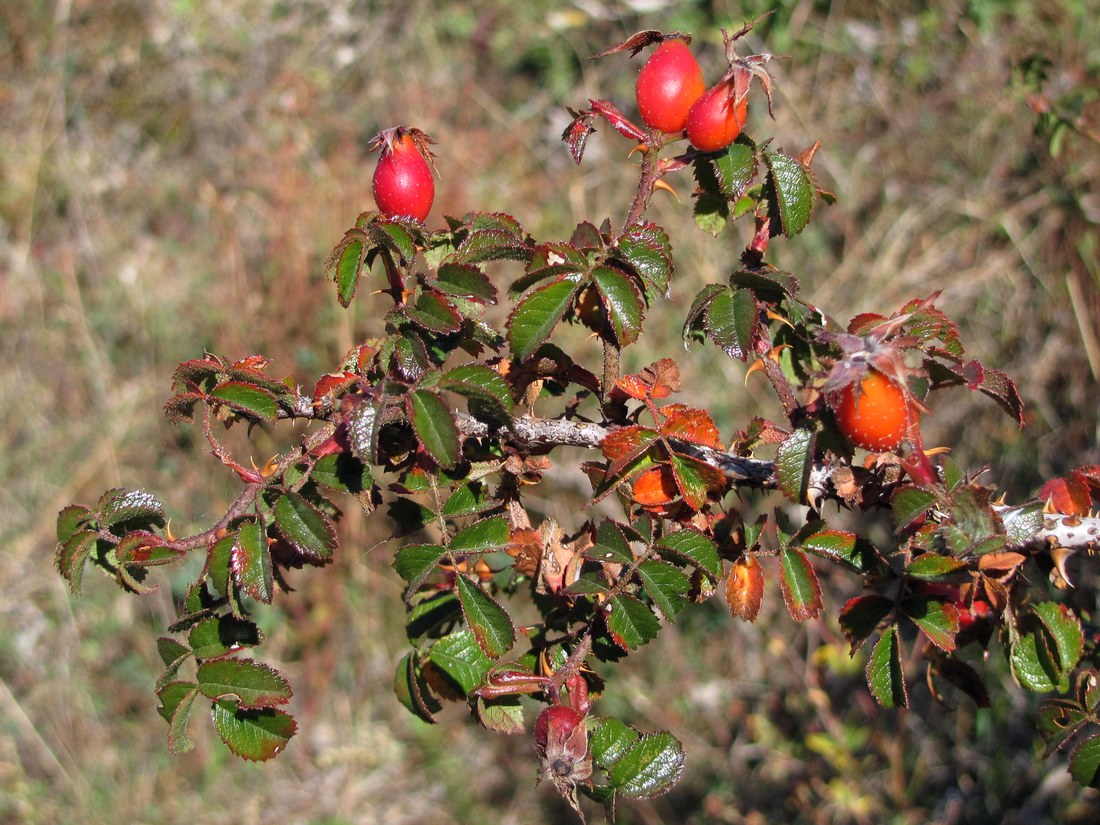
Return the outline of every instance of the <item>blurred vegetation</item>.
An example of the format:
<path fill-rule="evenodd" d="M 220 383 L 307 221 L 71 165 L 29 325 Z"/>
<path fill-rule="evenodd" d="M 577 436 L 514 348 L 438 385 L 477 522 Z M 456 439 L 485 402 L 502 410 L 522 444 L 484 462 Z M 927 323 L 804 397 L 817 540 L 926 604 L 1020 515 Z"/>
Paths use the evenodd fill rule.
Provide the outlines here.
<path fill-rule="evenodd" d="M 961 394 L 937 399 L 926 440 L 951 446 L 963 465 L 991 465 L 990 479 L 1019 501 L 1048 477 L 1100 459 L 1100 142 L 1100 10 L 1094 0 L 895 2 L 671 2 L 632 0 L 484 2 L 309 0 L 29 0 L 0 6 L 0 588 L 0 823 L 458 823 L 562 822 L 566 812 L 547 789 L 535 790 L 529 740 L 493 736 L 464 723 L 459 708 L 432 730 L 409 718 L 389 693 L 403 616 L 384 548 L 385 518 L 348 517 L 338 564 L 295 579 L 299 591 L 264 618 L 273 632 L 266 655 L 293 679 L 302 732 L 283 757 L 266 767 L 239 763 L 201 729 L 195 753 L 171 759 L 151 688 L 159 667 L 152 640 L 171 621 L 171 582 L 149 599 L 128 598 L 93 575 L 75 601 L 51 567 L 53 516 L 62 505 L 122 484 L 157 490 L 181 534 L 215 516 L 234 494 L 185 428 L 173 430 L 158 414 L 174 364 L 203 352 L 272 355 L 276 371 L 308 382 L 372 328 L 367 310 L 339 311 L 319 261 L 370 200 L 368 138 L 386 125 L 415 124 L 439 140 L 437 215 L 476 209 L 512 211 L 535 237 L 564 237 L 579 218 L 621 217 L 634 184 L 625 144 L 604 129 L 577 170 L 559 141 L 567 106 L 604 96 L 631 110 L 636 67 L 620 56 L 593 64 L 586 57 L 642 28 L 690 30 L 708 76 L 718 74 L 722 28 L 771 11 L 749 38 L 754 49 L 781 54 L 775 123 L 757 102 L 748 130 L 800 147 L 822 140 L 815 167 L 839 199 L 800 239 L 776 246 L 777 261 L 801 277 L 806 297 L 843 323 L 857 311 L 891 312 L 908 299 L 943 290 L 938 305 L 959 321 L 969 352 L 1018 379 L 1031 424 L 1022 434 L 990 403 Z M 862 686 L 862 655 L 850 659 L 833 622 L 794 628 L 770 590 L 765 613 L 753 627 L 734 625 L 718 603 L 693 610 L 615 674 L 614 712 L 682 733 L 690 753 L 686 777 L 670 797 L 621 811 L 623 823 L 1096 822 L 1100 800 L 1075 788 L 1059 763 L 1035 759 L 1033 698 L 1005 683 L 990 709 L 935 704 L 918 684 L 909 713 L 880 712 Z M 647 346 L 626 352 L 629 369 L 670 353 L 680 360 L 693 393 L 707 397 L 727 439 L 756 412 L 779 415 L 762 382 L 710 348 L 679 356 L 679 318 L 699 285 L 721 277 L 747 239 L 744 225 L 715 242 L 694 228 L 687 206 L 663 198 L 652 214 L 671 231 L 680 267 L 672 305 L 652 312 Z M 586 488 L 564 468 L 545 491 L 545 512 L 571 524 Z M 257 462 L 279 446 L 259 440 Z M 989 670 L 1009 679 L 996 655 Z"/>

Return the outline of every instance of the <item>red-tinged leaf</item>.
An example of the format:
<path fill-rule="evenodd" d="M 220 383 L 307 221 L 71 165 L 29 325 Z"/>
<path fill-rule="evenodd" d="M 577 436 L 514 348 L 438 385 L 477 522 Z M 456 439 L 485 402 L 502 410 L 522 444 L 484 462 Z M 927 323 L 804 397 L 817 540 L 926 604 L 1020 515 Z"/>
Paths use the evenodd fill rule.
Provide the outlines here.
<path fill-rule="evenodd" d="M 458 331 L 462 325 L 462 320 L 458 311 L 443 294 L 430 290 L 424 290 L 413 304 L 407 304 L 404 309 L 406 316 L 416 324 L 433 332 L 442 333 L 449 333 Z"/>
<path fill-rule="evenodd" d="M 274 503 L 273 510 L 276 528 L 281 536 L 298 552 L 310 558 L 323 561 L 331 559 L 338 545 L 338 540 L 335 528 L 329 517 L 298 493 L 289 492 L 280 496 Z"/>
<path fill-rule="evenodd" d="M 800 503 L 805 500 L 813 459 L 816 436 L 814 429 L 800 428 L 791 433 L 778 447 L 776 458 L 776 473 L 780 489 L 793 502 Z"/>
<path fill-rule="evenodd" d="M 194 682 L 170 681 L 160 687 L 157 693 L 160 704 L 158 710 L 162 716 L 170 725 L 168 737 L 170 751 L 177 756 L 192 750 L 193 743 L 187 735 L 186 729 L 198 690 Z"/>
<path fill-rule="evenodd" d="M 741 557 L 731 565 L 725 588 L 726 601 L 733 616 L 747 622 L 755 621 L 761 606 L 764 590 L 764 578 L 761 566 L 755 556 L 750 555 Z"/>
<path fill-rule="evenodd" d="M 1084 739 L 1074 747 L 1069 758 L 1069 768 L 1071 776 L 1080 785 L 1100 790 L 1100 735 L 1092 735 Z"/>
<path fill-rule="evenodd" d="M 479 553 L 506 548 L 510 543 L 511 539 L 508 521 L 505 516 L 498 515 L 475 522 L 467 526 L 455 534 L 450 543 L 450 551 L 457 553 Z"/>
<path fill-rule="evenodd" d="M 631 266 L 644 282 L 661 294 L 667 296 L 670 282 L 674 267 L 671 245 L 667 233 L 658 225 L 651 223 L 633 224 L 619 237 L 616 249 L 619 257 Z"/>
<path fill-rule="evenodd" d="M 216 355 L 208 353 L 204 358 L 188 360 L 179 364 L 173 373 L 172 386 L 182 391 L 197 390 L 203 390 L 203 395 L 214 387 L 217 382 L 217 377 L 223 366 L 222 362 Z"/>
<path fill-rule="evenodd" d="M 253 384 L 235 381 L 228 381 L 218 385 L 211 393 L 212 397 L 225 403 L 235 412 L 271 422 L 277 420 L 279 407 L 275 396 L 269 391 Z"/>
<path fill-rule="evenodd" d="M 263 524 L 255 519 L 241 522 L 237 532 L 237 540 L 232 549 L 230 565 L 234 581 L 242 592 L 255 599 L 266 604 L 271 604 L 274 594 L 274 586 L 271 557 Z"/>
<path fill-rule="evenodd" d="M 850 646 L 850 652 L 853 656 L 879 625 L 894 609 L 894 601 L 885 597 L 873 594 L 853 598 L 846 602 L 839 614 L 840 627 Z"/>
<path fill-rule="evenodd" d="M 359 377 L 351 372 L 326 373 L 316 382 L 312 397 L 314 403 L 319 404 L 323 401 L 337 398 L 343 395 L 357 383 Z"/>
<path fill-rule="evenodd" d="M 891 500 L 892 518 L 898 531 L 906 529 L 919 519 L 923 518 L 935 503 L 936 497 L 934 493 L 911 485 L 898 487 Z"/>
<path fill-rule="evenodd" d="M 641 331 L 646 307 L 642 294 L 632 278 L 619 270 L 606 266 L 599 266 L 592 270 L 592 279 L 600 295 L 603 309 L 610 322 L 618 346 L 624 347 L 636 341 Z"/>
<path fill-rule="evenodd" d="M 177 424 L 185 421 L 189 422 L 193 420 L 195 405 L 206 400 L 206 393 L 189 392 L 175 395 L 166 402 L 163 409 L 163 413 L 172 423 Z"/>
<path fill-rule="evenodd" d="M 115 557 L 121 564 L 147 567 L 173 563 L 184 557 L 186 552 L 166 546 L 164 539 L 150 532 L 142 530 L 134 530 L 124 535 L 115 548 Z"/>
<path fill-rule="evenodd" d="M 661 411 L 665 418 L 661 426 L 662 435 L 692 443 L 718 449 L 722 448 L 719 431 L 708 413 L 702 409 L 691 408 L 681 404 L 674 404 L 664 407 Z"/>
<path fill-rule="evenodd" d="M 1025 424 L 1024 407 L 1017 388 L 1012 380 L 1004 373 L 995 369 L 986 369 L 980 390 L 995 400 L 1009 415 L 1015 419 L 1021 428 Z"/>
<path fill-rule="evenodd" d="M 612 598 L 609 604 L 610 612 L 606 617 L 607 626 L 616 642 L 625 650 L 636 649 L 654 638 L 660 630 L 660 622 L 649 606 L 632 596 L 621 595 Z"/>
<path fill-rule="evenodd" d="M 605 118 L 619 134 L 629 139 L 641 142 L 648 141 L 647 132 L 629 120 L 611 102 L 600 99 L 589 99 L 592 112 Z"/>
<path fill-rule="evenodd" d="M 347 417 L 348 440 L 354 455 L 365 464 L 371 464 L 376 462 L 378 449 L 378 439 L 382 424 L 382 417 L 379 413 L 380 406 L 365 398 L 359 401 L 355 407 Z"/>
<path fill-rule="evenodd" d="M 801 548 L 831 561 L 842 563 L 862 572 L 868 566 L 864 555 L 860 550 L 858 538 L 855 534 L 839 530 L 824 529 L 812 533 L 800 542 Z"/>
<path fill-rule="evenodd" d="M 428 686 L 423 676 L 417 656 L 411 652 L 405 654 L 396 669 L 394 681 L 394 692 L 400 702 L 413 714 L 429 724 L 435 723 L 434 713 L 442 709 L 442 706 L 429 691 Z"/>
<path fill-rule="evenodd" d="M 255 647 L 263 641 L 263 635 L 254 622 L 229 615 L 207 617 L 195 624 L 188 633 L 188 644 L 193 655 L 199 661 L 224 658 L 245 648 Z"/>
<path fill-rule="evenodd" d="M 60 574 L 69 581 L 71 593 L 78 596 L 81 591 L 82 576 L 86 560 L 96 547 L 97 537 L 96 533 L 89 531 L 80 531 L 72 534 L 66 541 L 58 543 L 55 554 L 55 564 Z"/>
<path fill-rule="evenodd" d="M 607 470 L 608 477 L 616 475 L 628 464 L 654 445 L 660 439 L 660 434 L 654 430 L 638 425 L 634 425 L 611 431 L 601 442 L 600 446 L 601 450 L 611 463 Z"/>
<path fill-rule="evenodd" d="M 905 570 L 906 575 L 914 578 L 932 582 L 956 582 L 968 576 L 968 567 L 967 563 L 959 559 L 930 552 L 917 556 L 910 561 Z"/>
<path fill-rule="evenodd" d="M 808 223 L 815 204 L 817 191 L 809 170 L 795 159 L 778 152 L 765 152 L 763 156 L 769 172 L 765 187 L 769 203 L 769 215 L 772 219 L 773 234 L 781 233 L 789 238 L 800 233 Z"/>
<path fill-rule="evenodd" d="M 445 263 L 464 264 L 475 264 L 488 261 L 505 260 L 513 260 L 525 263 L 531 259 L 532 249 L 519 234 L 508 229 L 493 228 L 474 231 L 469 234 Z"/>
<path fill-rule="evenodd" d="M 492 304 L 496 302 L 497 290 L 487 275 L 476 266 L 459 264 L 442 264 L 435 275 L 433 286 L 441 292 L 452 296 L 464 298 L 485 304 Z"/>
<path fill-rule="evenodd" d="M 490 702 L 478 695 L 476 706 L 477 717 L 479 722 L 486 728 L 495 732 L 510 735 L 519 735 L 525 733 L 525 728 L 523 716 L 523 709 L 518 697 L 513 697 L 496 700 Z"/>
<path fill-rule="evenodd" d="M 296 732 L 297 726 L 293 717 L 281 710 L 265 709 L 242 709 L 233 700 L 224 700 L 213 703 L 212 714 L 215 729 L 222 740 L 234 754 L 249 761 L 265 761 L 275 757 L 281 752 Z"/>
<path fill-rule="evenodd" d="M 532 291 L 516 304 L 508 320 L 508 339 L 513 353 L 518 361 L 525 361 L 548 339 L 570 305 L 580 284 L 573 278 L 563 278 Z"/>
<path fill-rule="evenodd" d="M 719 191 L 726 201 L 735 202 L 742 197 L 757 175 L 758 169 L 757 153 L 755 144 L 743 134 L 725 150 L 716 154 L 710 162 Z"/>
<path fill-rule="evenodd" d="M 646 470 L 635 477 L 631 483 L 631 491 L 634 501 L 644 507 L 659 508 L 669 504 L 679 497 L 680 493 L 671 469 L 668 465 L 660 465 Z"/>
<path fill-rule="evenodd" d="M 453 467 L 461 457 L 461 444 L 460 434 L 451 411 L 443 398 L 434 392 L 420 389 L 409 393 L 407 397 L 407 414 L 417 438 L 431 457 L 441 466 L 445 468 Z"/>
<path fill-rule="evenodd" d="M 922 630 L 930 641 L 947 654 L 955 649 L 955 638 L 959 631 L 959 621 L 958 610 L 954 604 L 946 603 L 938 598 L 926 596 L 915 596 L 903 600 L 900 606 L 902 611 Z"/>
<path fill-rule="evenodd" d="M 515 642 L 516 633 L 514 624 L 506 611 L 488 594 L 465 576 L 459 575 L 456 579 L 456 588 L 464 617 L 478 644 L 490 659 L 498 659 L 510 650 Z"/>
<path fill-rule="evenodd" d="M 293 694 L 288 683 L 274 668 L 250 659 L 218 659 L 204 662 L 197 667 L 197 677 L 200 691 L 207 697 L 216 700 L 235 696 L 240 706 L 248 708 L 266 708 L 286 704 Z"/>
<path fill-rule="evenodd" d="M 589 112 L 577 112 L 569 110 L 574 118 L 564 131 L 561 137 L 562 141 L 566 142 L 571 156 L 579 166 L 581 162 L 588 137 L 596 131 L 591 122 L 593 115 Z"/>
<path fill-rule="evenodd" d="M 367 226 L 368 234 L 376 247 L 383 247 L 389 250 L 401 263 L 408 264 L 414 260 L 417 249 L 417 240 L 414 233 L 420 234 L 407 219 L 400 217 L 391 217 L 379 215 L 372 220 Z"/>
<path fill-rule="evenodd" d="M 355 295 L 364 267 L 366 245 L 362 231 L 350 231 L 328 257 L 325 267 L 326 277 L 336 282 L 338 302 L 347 309 Z"/>
<path fill-rule="evenodd" d="M 1087 478 L 1081 473 L 1075 470 L 1065 476 L 1047 481 L 1039 491 L 1038 497 L 1041 501 L 1048 502 L 1055 511 L 1067 515 L 1088 516 L 1092 509 L 1092 497 L 1090 488 Z"/>
<path fill-rule="evenodd" d="M 868 684 L 872 694 L 881 705 L 888 708 L 908 706 L 907 692 L 901 658 L 897 626 L 891 626 L 876 643 L 867 666 L 866 673 Z"/>
<path fill-rule="evenodd" d="M 690 529 L 682 529 L 667 534 L 658 541 L 655 548 L 659 554 L 688 561 L 706 573 L 715 581 L 722 575 L 722 564 L 715 544 L 709 537 Z"/>
<path fill-rule="evenodd" d="M 97 520 L 102 527 L 110 528 L 120 524 L 129 529 L 140 526 L 145 527 L 163 527 L 165 523 L 165 514 L 163 506 L 157 498 L 150 493 L 140 490 L 129 490 L 121 488 L 113 488 L 102 495 L 96 507 Z"/>
<path fill-rule="evenodd" d="M 689 506 L 696 510 L 702 509 L 707 502 L 709 493 L 724 490 L 726 483 L 724 475 L 714 467 L 696 459 L 677 453 L 671 453 L 669 457 L 674 478 L 684 500 Z"/>
<path fill-rule="evenodd" d="M 816 574 L 806 555 L 796 548 L 786 548 L 781 552 L 780 567 L 780 581 L 782 594 L 790 614 L 797 622 L 818 617 L 823 605 L 821 588 Z"/>
<path fill-rule="evenodd" d="M 675 736 L 665 731 L 642 734 L 640 738 L 628 746 L 622 756 L 614 763 L 608 774 L 608 783 L 618 792 L 629 798 L 647 799 L 666 793 L 676 782 L 683 771 L 685 756 L 682 744 Z"/>
<path fill-rule="evenodd" d="M 64 543 L 76 532 L 89 528 L 94 529 L 95 515 L 91 508 L 81 505 L 71 505 L 62 509 L 58 514 L 56 522 L 56 535 L 58 542 Z"/>

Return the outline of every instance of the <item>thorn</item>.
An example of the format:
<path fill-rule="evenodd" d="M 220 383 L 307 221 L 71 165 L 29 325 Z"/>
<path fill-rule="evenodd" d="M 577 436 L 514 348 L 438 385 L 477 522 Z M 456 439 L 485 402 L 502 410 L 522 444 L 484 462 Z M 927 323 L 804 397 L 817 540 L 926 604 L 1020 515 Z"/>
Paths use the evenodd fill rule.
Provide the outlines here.
<path fill-rule="evenodd" d="M 1044 515 L 1053 515 L 1060 513 L 1053 503 L 1053 497 L 1048 497 L 1044 504 L 1042 511 Z"/>
<path fill-rule="evenodd" d="M 1050 556 L 1054 566 L 1050 576 L 1052 584 L 1059 589 L 1073 588 L 1073 584 L 1069 579 L 1065 566 L 1067 560 L 1075 551 L 1065 547 L 1060 546 L 1050 549 Z"/>
<path fill-rule="evenodd" d="M 628 158 L 632 156 L 636 152 L 640 152 L 644 154 L 649 151 L 648 144 L 644 143 L 638 143 L 628 154 Z"/>
<path fill-rule="evenodd" d="M 998 499 L 993 502 L 994 506 L 998 506 L 1001 507 L 1006 506 L 1006 494 L 1002 493 Z"/>
<path fill-rule="evenodd" d="M 770 319 L 785 324 L 792 329 L 795 329 L 794 325 L 786 318 L 770 310 L 768 310 L 765 315 Z"/>
<path fill-rule="evenodd" d="M 757 358 L 749 368 L 746 373 L 745 378 L 745 384 L 747 384 L 749 377 L 755 372 L 764 370 L 763 359 Z"/>
<path fill-rule="evenodd" d="M 260 475 L 264 478 L 270 478 L 277 471 L 279 463 L 277 454 L 271 457 L 259 471 Z"/>
<path fill-rule="evenodd" d="M 923 450 L 925 456 L 929 457 L 948 454 L 951 452 L 951 448 L 946 446 L 942 446 L 940 447 L 935 447 Z"/>
<path fill-rule="evenodd" d="M 597 332 L 591 332 L 586 338 L 586 343 L 589 339 L 590 340 L 593 338 L 599 337 L 599 333 Z"/>
<path fill-rule="evenodd" d="M 176 538 L 171 530 L 171 519 L 169 518 L 165 527 L 165 535 L 166 539 L 170 542 L 175 542 Z"/>
<path fill-rule="evenodd" d="M 682 203 L 681 199 L 674 189 L 666 182 L 662 179 L 659 179 L 653 183 L 653 189 L 656 190 L 661 189 L 669 192 L 676 199 L 678 203 Z"/>

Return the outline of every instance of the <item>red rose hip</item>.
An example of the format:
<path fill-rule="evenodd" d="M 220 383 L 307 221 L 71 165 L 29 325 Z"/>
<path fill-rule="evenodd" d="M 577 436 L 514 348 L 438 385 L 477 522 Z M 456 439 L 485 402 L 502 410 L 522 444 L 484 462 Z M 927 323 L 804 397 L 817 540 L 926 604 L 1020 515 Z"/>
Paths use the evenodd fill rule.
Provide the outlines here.
<path fill-rule="evenodd" d="M 684 129 L 689 109 L 706 90 L 702 70 L 684 40 L 674 38 L 662 42 L 642 67 L 636 82 L 636 95 L 639 113 L 643 121 L 650 127 L 666 133 L 677 133 Z"/>

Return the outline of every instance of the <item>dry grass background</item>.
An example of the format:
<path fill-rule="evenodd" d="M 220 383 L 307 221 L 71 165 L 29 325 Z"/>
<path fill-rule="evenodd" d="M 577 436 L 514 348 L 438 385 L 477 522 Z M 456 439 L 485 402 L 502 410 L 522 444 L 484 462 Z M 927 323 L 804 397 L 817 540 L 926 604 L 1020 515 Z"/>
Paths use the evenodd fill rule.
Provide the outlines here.
<path fill-rule="evenodd" d="M 199 526 L 234 494 L 199 454 L 193 433 L 171 429 L 158 413 L 173 365 L 206 349 L 239 356 L 262 351 L 303 382 L 325 370 L 373 323 L 367 306 L 340 312 L 318 262 L 370 199 L 366 139 L 385 125 L 413 123 L 440 140 L 436 216 L 475 208 L 512 211 L 535 237 L 562 237 L 579 218 L 621 217 L 633 182 L 622 142 L 602 131 L 578 170 L 558 141 L 568 106 L 600 95 L 630 106 L 635 67 L 584 58 L 641 27 L 691 30 L 712 76 L 719 60 L 719 31 L 775 6 L 752 45 L 780 54 L 776 124 L 757 107 L 749 129 L 795 150 L 819 138 L 818 174 L 841 198 L 803 237 L 776 250 L 780 262 L 802 277 L 806 296 L 840 320 L 943 289 L 939 305 L 961 322 L 971 353 L 1017 377 L 1031 414 L 1022 435 L 989 403 L 955 394 L 936 403 L 930 441 L 951 444 L 965 464 L 993 466 L 991 478 L 1020 499 L 1050 475 L 1099 459 L 1098 144 L 1070 135 L 1055 157 L 1032 131 L 1033 114 L 1011 81 L 1017 62 L 1036 53 L 1052 60 L 1050 91 L 1096 90 L 1100 15 L 1095 0 L 913 3 L 715 2 L 385 2 L 253 0 L 34 0 L 0 5 L 0 715 L 0 823 L 537 823 L 562 821 L 564 810 L 545 789 L 534 791 L 528 742 L 485 736 L 453 713 L 434 730 L 411 720 L 388 689 L 403 635 L 399 592 L 378 549 L 385 518 L 347 520 L 342 557 L 334 567 L 299 577 L 300 592 L 262 617 L 273 633 L 265 655 L 293 678 L 302 733 L 284 756 L 267 767 L 239 763 L 196 725 L 197 750 L 171 759 L 151 690 L 158 663 L 152 641 L 173 614 L 168 593 L 135 600 L 93 575 L 75 600 L 51 568 L 54 513 L 116 484 L 160 491 L 178 532 Z M 918 689 L 916 713 L 879 714 L 831 626 L 793 628 L 778 615 L 775 595 L 757 627 L 734 627 L 719 607 L 698 608 L 620 671 L 605 710 L 681 732 L 689 749 L 688 773 L 673 796 L 623 811 L 623 822 L 1095 822 L 1098 797 L 1071 789 L 1062 768 L 1032 758 L 1030 699 L 1005 687 L 990 711 L 930 706 Z M 654 312 L 648 350 L 628 353 L 631 368 L 665 353 L 681 358 L 694 393 L 706 394 L 727 437 L 767 400 L 738 366 L 705 349 L 679 357 L 678 318 L 700 284 L 720 278 L 744 242 L 743 226 L 714 243 L 693 228 L 686 208 L 667 199 L 653 213 L 672 232 L 680 266 L 674 305 Z M 567 480 L 541 506 L 568 519 L 577 502 Z"/>

